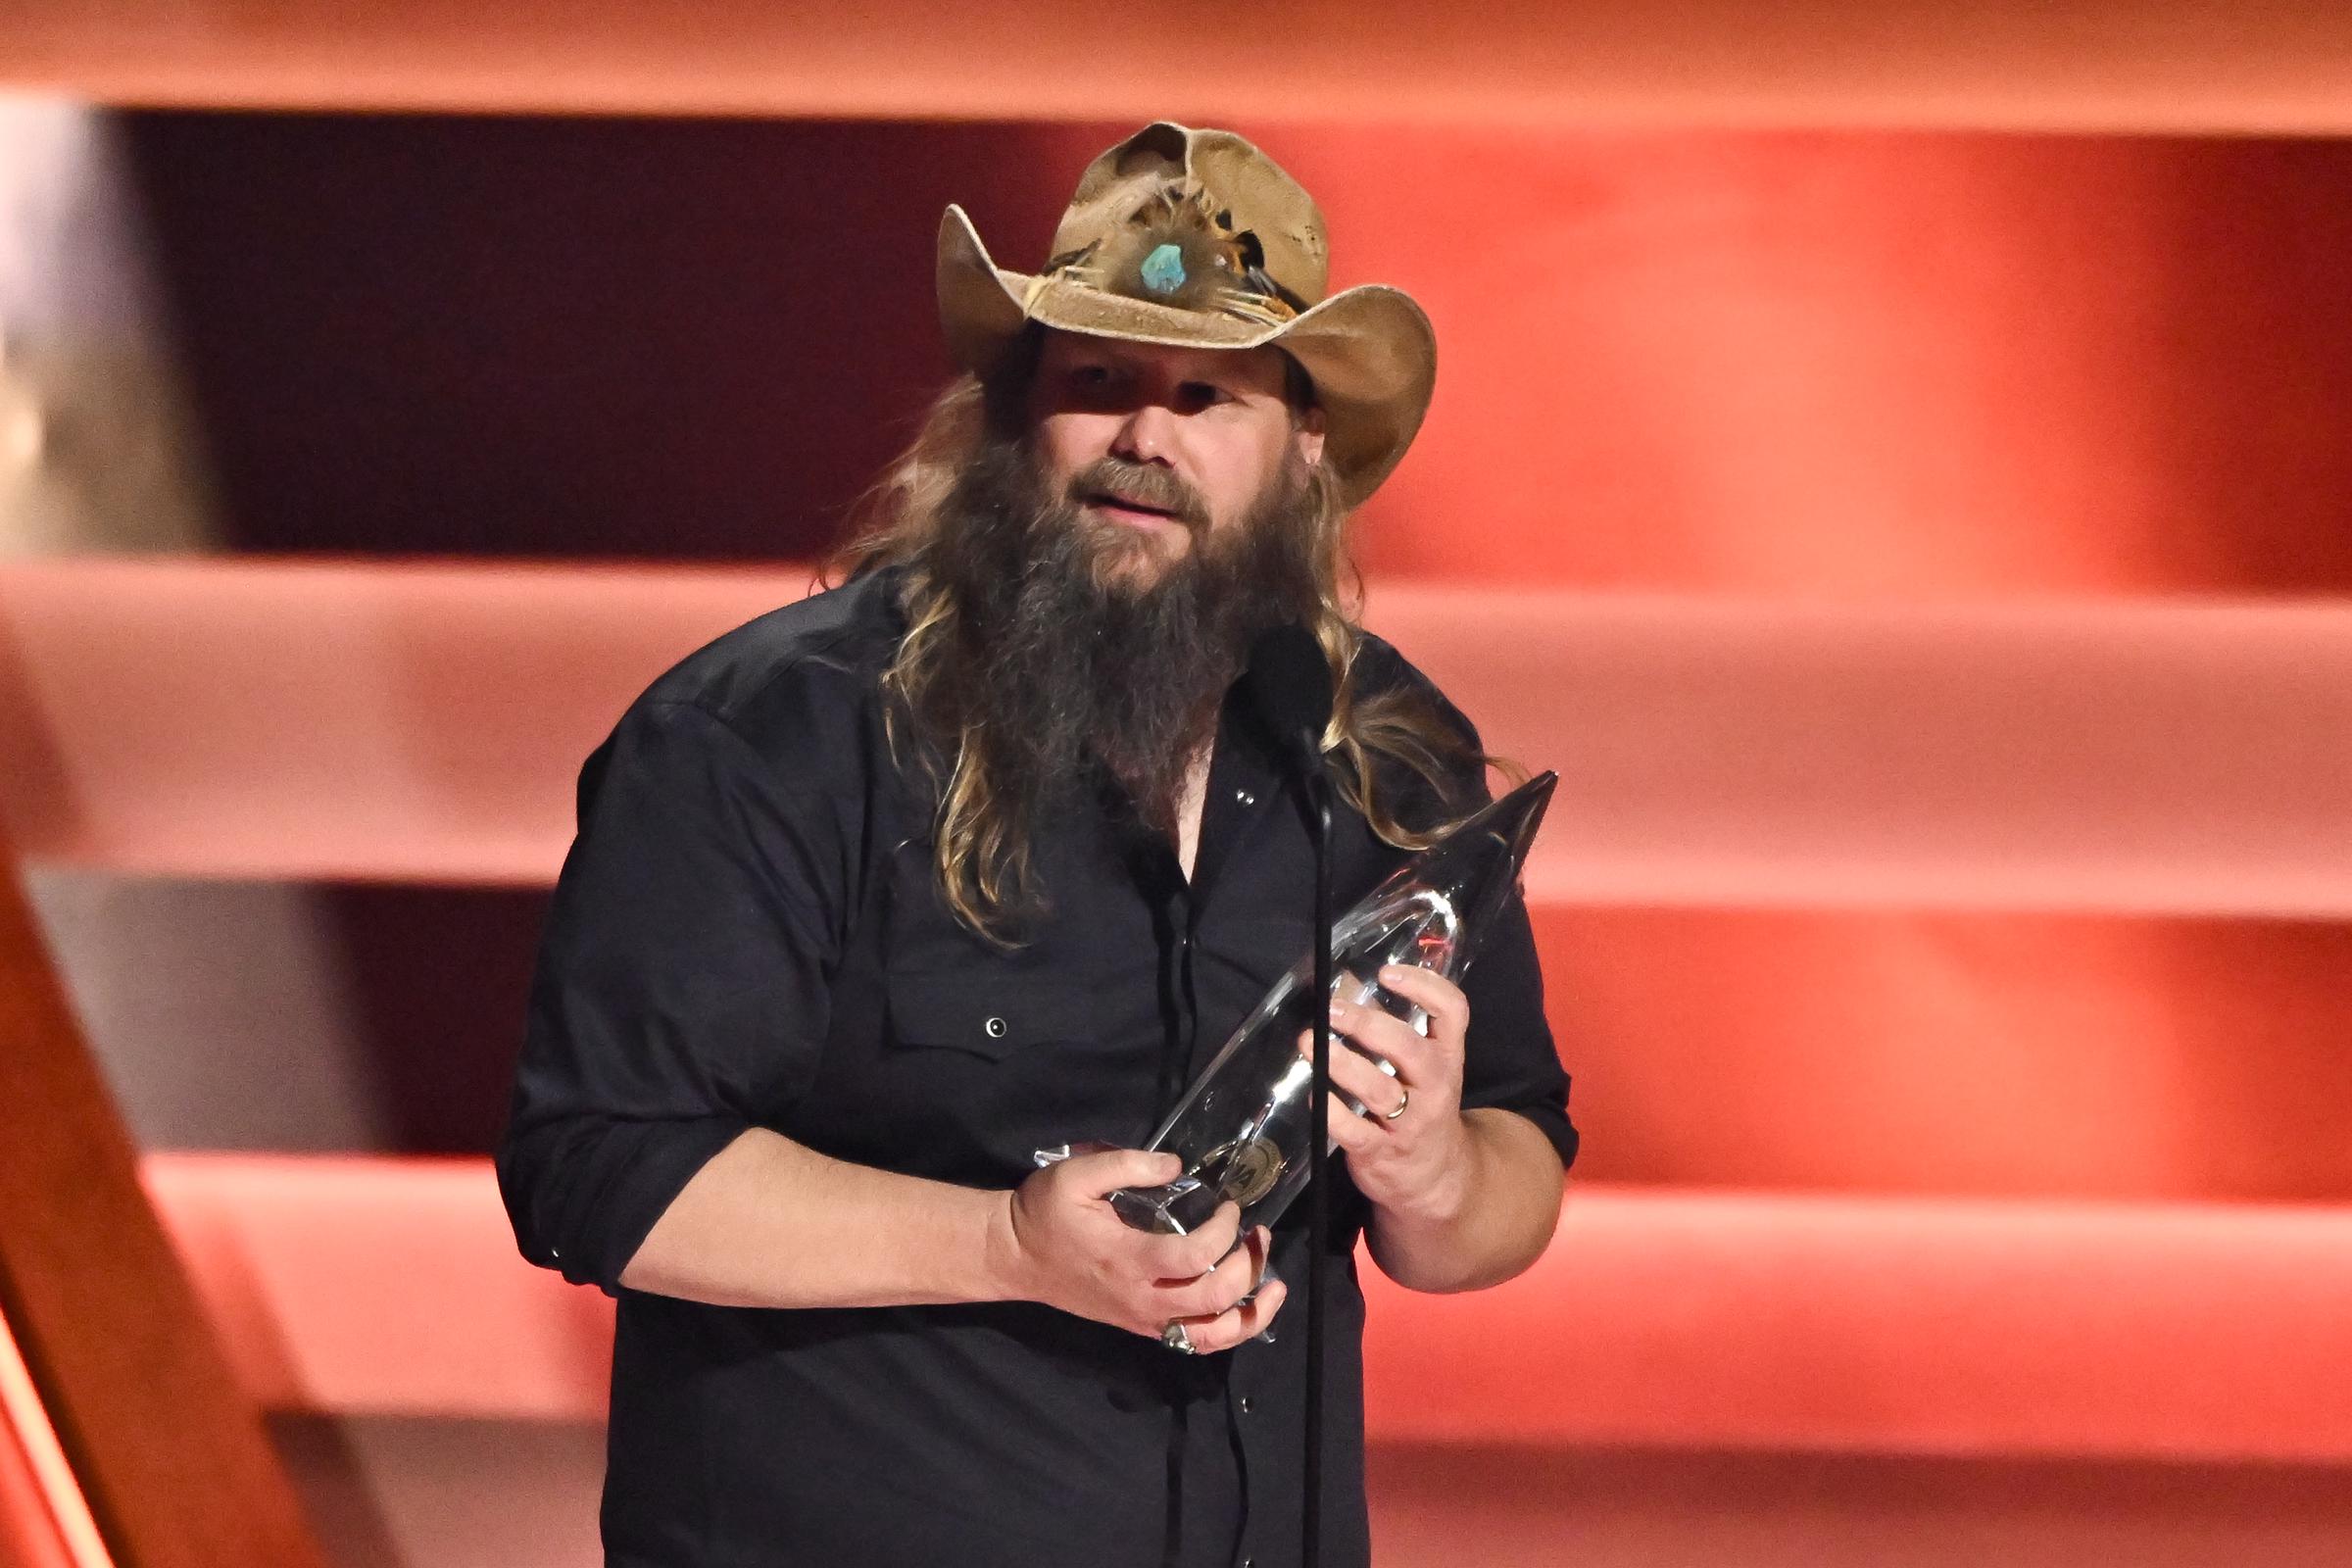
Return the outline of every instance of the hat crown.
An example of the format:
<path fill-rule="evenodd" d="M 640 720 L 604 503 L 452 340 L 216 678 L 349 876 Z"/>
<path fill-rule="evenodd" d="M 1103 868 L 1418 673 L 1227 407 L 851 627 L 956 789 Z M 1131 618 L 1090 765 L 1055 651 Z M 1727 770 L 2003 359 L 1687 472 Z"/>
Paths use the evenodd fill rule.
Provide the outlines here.
<path fill-rule="evenodd" d="M 1328 253 L 1322 213 L 1301 185 L 1250 141 L 1231 131 L 1191 128 L 1165 121 L 1153 122 L 1102 153 L 1087 167 L 1055 232 L 1045 273 L 1069 272 L 1072 280 L 1144 298 L 1160 291 L 1161 281 L 1148 270 L 1154 251 L 1169 251 L 1188 226 L 1228 254 L 1242 291 L 1266 290 L 1275 315 L 1288 317 L 1322 301 L 1328 292 Z M 1146 266 L 1104 269 L 1103 261 L 1132 251 Z"/>

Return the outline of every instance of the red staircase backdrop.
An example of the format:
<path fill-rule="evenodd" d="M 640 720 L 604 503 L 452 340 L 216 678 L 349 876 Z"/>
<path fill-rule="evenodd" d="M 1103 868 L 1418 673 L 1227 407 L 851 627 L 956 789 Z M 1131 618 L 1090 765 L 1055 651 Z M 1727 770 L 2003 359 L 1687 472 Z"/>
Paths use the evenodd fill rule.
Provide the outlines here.
<path fill-rule="evenodd" d="M 1352 21 L 1322 71 L 1242 44 L 1230 81 L 1163 109 L 1250 131 L 1323 200 L 1340 281 L 1403 284 L 1438 322 L 1440 390 L 1420 444 L 1359 521 L 1370 622 L 1434 672 L 1502 751 L 1564 780 L 1527 882 L 1586 1148 L 1551 1255 L 1522 1281 L 1459 1299 L 1378 1292 L 1368 1348 L 1383 1560 L 1831 1562 L 2352 1560 L 2352 444 L 2345 440 L 2352 151 L 2334 132 L 2352 53 L 2329 12 L 2230 35 L 2235 74 L 2205 70 L 2184 3 L 2068 33 L 2002 5 L 1971 39 L 1918 8 L 1886 8 L 1875 68 L 1855 63 L 1871 8 L 1806 8 L 1804 24 L 1690 4 L 1619 29 L 1502 7 L 1489 36 L 1439 36 L 1423 63 Z M 56 555 L 0 564 L 0 815 L 36 871 L 540 894 L 567 844 L 575 769 L 630 695 L 700 641 L 794 595 L 944 370 L 929 305 L 930 232 L 946 200 L 965 202 L 1005 266 L 1035 264 L 1077 169 L 1128 123 L 1054 116 L 1163 113 L 1129 85 L 1062 89 L 974 12 L 883 58 L 860 13 L 824 90 L 735 6 L 697 43 L 649 44 L 600 13 L 531 87 L 495 27 L 469 74 L 437 9 L 405 41 L 260 7 L 241 35 L 195 27 L 175 53 L 94 32 L 42 34 L 19 73 L 136 103 L 257 104 L 275 114 L 128 111 L 112 120 L 199 426 L 215 538 L 200 552 Z M 310 1153 L 156 1150 L 145 1178 L 251 1396 L 287 1417 L 593 1423 L 601 1412 L 607 1305 L 515 1258 L 476 1137 Z M 902 116 L 923 107 L 999 116 L 991 122 L 759 119 L 760 112 Z M 538 110 L 532 118 L 298 113 L 318 107 Z M 747 118 L 568 119 L 609 107 Z M 952 89 L 949 43 L 993 64 Z M 478 1100 L 504 1068 L 478 1056 L 459 1080 Z"/>

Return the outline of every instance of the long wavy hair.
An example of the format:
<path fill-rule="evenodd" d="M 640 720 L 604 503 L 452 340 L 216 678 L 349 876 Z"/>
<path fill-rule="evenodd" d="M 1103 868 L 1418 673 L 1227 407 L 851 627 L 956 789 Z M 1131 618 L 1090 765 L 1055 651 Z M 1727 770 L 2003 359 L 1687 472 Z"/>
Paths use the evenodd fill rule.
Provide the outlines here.
<path fill-rule="evenodd" d="M 1034 324 L 1015 340 L 986 380 L 967 373 L 951 383 L 931 405 L 911 442 L 858 502 L 849 538 L 820 568 L 819 582 L 827 587 L 893 564 L 904 568 L 898 594 L 908 628 L 884 678 L 886 731 L 894 757 L 928 779 L 935 798 L 934 867 L 943 897 L 956 915 L 982 940 L 1009 949 L 1012 917 L 1035 897 L 1025 825 L 1005 809 L 988 733 L 954 698 L 951 665 L 958 656 L 959 608 L 940 564 L 943 522 L 960 475 L 987 439 L 1018 439 L 1044 332 Z M 1422 691 L 1403 685 L 1367 693 L 1356 680 L 1363 583 L 1347 548 L 1345 512 L 1330 468 L 1313 465 L 1304 514 L 1315 587 L 1309 626 L 1332 668 L 1336 703 L 1322 742 L 1341 795 L 1385 842 L 1401 849 L 1424 848 L 1475 807 L 1462 782 L 1492 764 L 1513 778 L 1522 772 L 1509 760 L 1485 755 Z M 1423 782 L 1439 804 L 1434 821 L 1404 821 L 1382 763 L 1398 765 Z M 1312 404 L 1312 382 L 1290 361 L 1290 399 L 1296 419 Z"/>

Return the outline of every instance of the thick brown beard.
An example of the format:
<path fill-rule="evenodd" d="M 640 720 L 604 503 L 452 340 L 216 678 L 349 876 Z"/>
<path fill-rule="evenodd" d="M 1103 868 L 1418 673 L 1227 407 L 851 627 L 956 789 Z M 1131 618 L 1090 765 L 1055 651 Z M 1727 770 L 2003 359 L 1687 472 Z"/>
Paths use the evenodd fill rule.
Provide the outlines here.
<path fill-rule="evenodd" d="M 1311 485 L 1302 459 L 1290 461 L 1239 527 L 1192 530 L 1192 547 L 1144 581 L 1132 567 L 1156 543 L 1090 516 L 1069 497 L 1052 495 L 1027 445 L 993 435 L 975 453 L 940 515 L 930 564 L 955 603 L 958 656 L 943 673 L 926 728 L 984 748 L 979 760 L 1013 842 L 1021 843 L 1076 791 L 1114 782 L 1138 821 L 1172 837 L 1189 766 L 1214 729 L 1222 696 L 1240 671 L 1250 639 L 1270 625 L 1307 617 L 1317 601 Z"/>

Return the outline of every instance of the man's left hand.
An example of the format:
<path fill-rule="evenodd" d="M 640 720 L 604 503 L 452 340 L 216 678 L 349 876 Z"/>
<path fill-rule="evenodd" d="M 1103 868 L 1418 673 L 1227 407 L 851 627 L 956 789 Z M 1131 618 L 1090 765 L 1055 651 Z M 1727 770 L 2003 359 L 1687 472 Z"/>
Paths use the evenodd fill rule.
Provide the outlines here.
<path fill-rule="evenodd" d="M 1382 1008 L 1337 1001 L 1332 1005 L 1331 1084 L 1367 1108 L 1360 1116 L 1335 1096 L 1330 1105 L 1331 1138 L 1346 1152 L 1352 1183 L 1376 1206 L 1402 1215 L 1446 1222 L 1459 1212 L 1466 1197 L 1471 1165 L 1471 1138 L 1460 1108 L 1469 1004 L 1461 990 L 1446 978 L 1416 967 L 1386 966 L 1376 976 L 1383 989 L 1421 1007 L 1428 1015 L 1427 1038 Z M 1364 1055 L 1338 1043 L 1343 1038 L 1390 1062 L 1396 1070 L 1394 1079 Z M 1311 1057 L 1312 1031 L 1301 1034 L 1298 1050 Z"/>

